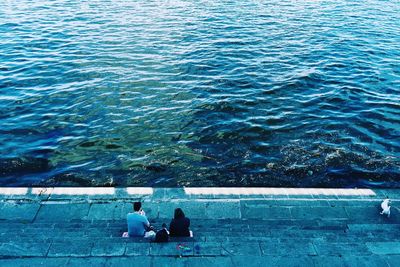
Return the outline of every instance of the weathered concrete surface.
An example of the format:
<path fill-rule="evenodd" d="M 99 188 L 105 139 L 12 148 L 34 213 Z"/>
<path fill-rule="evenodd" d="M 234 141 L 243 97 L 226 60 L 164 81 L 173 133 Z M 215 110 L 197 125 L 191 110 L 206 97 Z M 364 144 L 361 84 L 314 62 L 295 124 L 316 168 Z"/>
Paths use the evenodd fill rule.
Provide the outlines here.
<path fill-rule="evenodd" d="M 390 196 L 394 207 L 400 203 L 400 190 L 382 190 L 238 188 L 194 188 L 190 189 L 117 188 L 0 188 L 0 266 L 192 266 L 398 266 L 400 259 L 400 213 L 393 207 L 390 219 L 378 214 L 381 199 Z M 181 207 L 192 222 L 191 228 L 195 234 L 194 238 L 173 239 L 167 244 L 150 243 L 143 239 L 127 239 L 120 236 L 126 229 L 125 215 L 132 209 L 131 202 L 141 200 L 148 217 L 156 227 L 169 222 L 176 207 Z"/>

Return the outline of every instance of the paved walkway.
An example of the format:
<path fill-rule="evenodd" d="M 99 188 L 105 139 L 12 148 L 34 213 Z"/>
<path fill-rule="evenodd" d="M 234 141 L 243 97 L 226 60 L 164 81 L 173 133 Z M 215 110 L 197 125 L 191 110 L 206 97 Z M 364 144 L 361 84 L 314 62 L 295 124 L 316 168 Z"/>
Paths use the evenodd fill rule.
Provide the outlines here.
<path fill-rule="evenodd" d="M 400 266 L 400 212 L 393 207 L 391 219 L 379 215 L 380 201 L 387 196 L 392 199 L 394 207 L 400 203 L 400 190 L 309 189 L 257 188 L 177 188 L 173 189 L 131 188 L 0 188 L 0 266 L 198 266 Z M 125 216 L 132 208 L 131 202 L 141 200 L 148 217 L 156 227 L 164 222 L 169 223 L 175 208 L 180 206 L 192 220 L 193 239 L 175 239 L 166 244 L 150 243 L 141 239 L 120 238 L 122 232 L 126 231 Z"/>

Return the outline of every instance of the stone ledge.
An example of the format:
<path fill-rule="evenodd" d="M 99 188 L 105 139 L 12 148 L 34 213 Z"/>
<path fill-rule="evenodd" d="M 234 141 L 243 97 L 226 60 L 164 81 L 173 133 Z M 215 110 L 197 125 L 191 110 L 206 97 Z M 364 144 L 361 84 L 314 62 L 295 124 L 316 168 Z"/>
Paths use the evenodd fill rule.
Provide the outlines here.
<path fill-rule="evenodd" d="M 294 200 L 303 198 L 321 200 L 354 199 L 379 199 L 388 196 L 394 200 L 400 199 L 400 193 L 396 190 L 349 189 L 319 188 L 247 188 L 240 187 L 236 188 L 217 188 L 213 187 L 205 188 L 162 188 L 140 187 L 115 188 L 113 187 L 74 187 L 42 188 L 12 187 L 0 187 L 0 200 L 51 201 L 73 200 L 80 201 L 107 201 L 126 200 L 133 201 L 139 199 L 144 200 L 149 200 L 198 199 L 203 199 L 207 200 L 212 199 L 260 199 L 258 200 L 272 199 L 276 200 L 283 199 L 292 199 Z"/>
<path fill-rule="evenodd" d="M 98 190 L 90 188 L 86 190 L 70 188 L 66 192 L 63 188 L 37 189 L 0 189 L 0 259 L 0 266 L 26 266 L 43 264 L 44 260 L 56 266 L 119 266 L 130 265 L 134 262 L 144 266 L 249 266 L 297 266 L 326 266 L 326 261 L 332 260 L 332 265 L 355 265 L 384 264 L 376 266 L 393 266 L 400 257 L 399 245 L 400 215 L 394 208 L 390 219 L 379 215 L 379 206 L 382 196 L 389 194 L 393 197 L 400 196 L 399 191 L 350 190 L 338 189 L 278 189 L 264 188 L 246 189 L 224 188 L 220 190 L 207 188 L 185 189 L 143 189 L 115 188 Z M 176 207 L 181 207 L 191 219 L 195 238 L 178 240 L 172 238 L 170 243 L 164 244 L 149 243 L 143 239 L 121 239 L 121 232 L 126 231 L 125 216 L 132 209 L 131 202 L 141 200 L 148 217 L 156 227 L 170 220 Z M 182 243 L 187 250 L 183 251 L 177 249 Z M 393 205 L 399 200 L 394 197 Z"/>

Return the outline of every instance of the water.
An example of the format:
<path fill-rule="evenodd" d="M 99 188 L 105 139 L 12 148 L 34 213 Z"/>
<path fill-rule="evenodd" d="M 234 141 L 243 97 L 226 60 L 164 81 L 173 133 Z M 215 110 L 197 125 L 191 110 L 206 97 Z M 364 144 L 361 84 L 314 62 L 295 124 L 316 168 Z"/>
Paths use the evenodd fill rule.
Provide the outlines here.
<path fill-rule="evenodd" d="M 399 187 L 400 179 L 400 4 L 397 0 L 335 1 L 276 1 L 241 1 L 237 0 L 205 1 L 66 0 L 12 1 L 2 0 L 0 7 L 0 186 L 127 186 L 240 186 Z"/>

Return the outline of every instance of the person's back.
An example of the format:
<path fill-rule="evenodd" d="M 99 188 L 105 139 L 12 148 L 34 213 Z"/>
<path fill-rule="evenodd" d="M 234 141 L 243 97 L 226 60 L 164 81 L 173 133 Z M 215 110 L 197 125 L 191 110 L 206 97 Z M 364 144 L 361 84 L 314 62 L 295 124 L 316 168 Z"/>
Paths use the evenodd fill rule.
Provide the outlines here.
<path fill-rule="evenodd" d="M 166 227 L 166 224 L 164 223 L 163 222 L 162 229 L 157 232 L 155 238 L 155 242 L 161 243 L 170 241 L 169 240 L 169 233 Z"/>
<path fill-rule="evenodd" d="M 149 223 L 146 217 L 136 212 L 132 213 L 128 213 L 127 217 L 128 231 L 129 236 L 138 236 L 142 237 L 144 236 L 146 231 L 149 224 Z"/>
<path fill-rule="evenodd" d="M 141 203 L 139 202 L 135 202 L 134 205 L 134 212 L 132 213 L 128 213 L 127 217 L 128 231 L 128 235 L 131 237 L 141 237 L 145 236 L 145 234 L 150 224 L 143 211 L 141 211 Z"/>
<path fill-rule="evenodd" d="M 175 211 L 174 217 L 171 222 L 170 225 L 169 232 L 170 230 L 170 236 L 177 237 L 187 237 L 191 236 L 189 228 L 190 226 L 190 219 L 185 217 L 183 211 L 179 208 L 178 207 Z"/>

